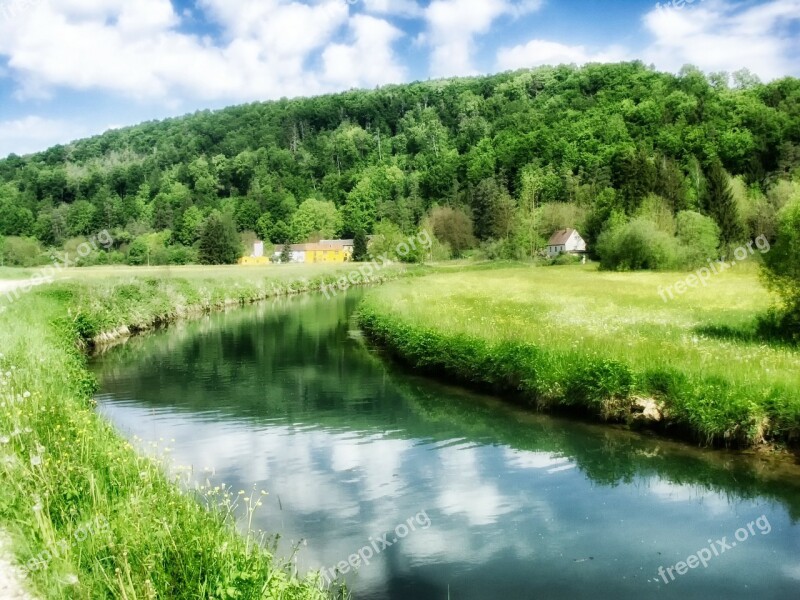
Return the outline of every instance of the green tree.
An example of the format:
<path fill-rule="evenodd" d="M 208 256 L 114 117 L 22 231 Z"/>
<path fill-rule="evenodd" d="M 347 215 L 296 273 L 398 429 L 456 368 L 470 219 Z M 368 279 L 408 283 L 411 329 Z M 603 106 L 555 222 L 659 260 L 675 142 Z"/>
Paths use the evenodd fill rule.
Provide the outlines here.
<path fill-rule="evenodd" d="M 465 250 L 474 247 L 475 241 L 472 219 L 464 210 L 447 207 L 437 207 L 432 210 L 429 219 L 430 226 L 436 238 L 441 242 L 449 246 L 455 258 L 461 257 Z"/>
<path fill-rule="evenodd" d="M 775 242 L 770 246 L 765 238 L 759 238 L 759 248 L 764 254 L 764 278 L 768 286 L 780 295 L 781 301 L 778 311 L 777 333 L 800 343 L 800 195 L 798 195 L 781 210 L 778 216 L 778 224 Z"/>
<path fill-rule="evenodd" d="M 235 215 L 236 221 L 239 231 L 256 231 L 258 220 L 261 215 L 261 210 L 258 203 L 254 200 L 249 198 L 243 198 L 239 203 Z"/>
<path fill-rule="evenodd" d="M 299 241 L 306 241 L 313 237 L 320 239 L 332 239 L 336 237 L 341 229 L 342 225 L 341 215 L 333 203 L 314 199 L 308 199 L 301 204 L 293 216 L 291 227 L 293 238 Z"/>
<path fill-rule="evenodd" d="M 202 212 L 195 206 L 190 206 L 184 213 L 180 230 L 177 234 L 179 241 L 186 246 L 190 246 L 196 242 L 199 238 L 203 227 L 204 219 Z"/>
<path fill-rule="evenodd" d="M 354 245 L 353 260 L 356 262 L 362 262 L 368 259 L 368 248 L 367 237 L 363 229 L 356 232 L 354 240 Z"/>
<path fill-rule="evenodd" d="M 271 214 L 268 212 L 264 212 L 258 219 L 256 223 L 255 231 L 260 240 L 267 242 L 272 241 L 272 233 L 274 227 Z M 285 232 L 283 232 L 283 233 L 285 237 Z"/>
<path fill-rule="evenodd" d="M 280 263 L 287 263 L 291 262 L 292 258 L 292 247 L 291 240 L 287 239 L 284 242 L 282 250 L 280 257 Z"/>
<path fill-rule="evenodd" d="M 82 200 L 73 204 L 69 209 L 67 221 L 69 236 L 74 237 L 88 235 L 92 233 L 95 214 L 97 209 L 94 205 L 87 201 Z"/>
<path fill-rule="evenodd" d="M 714 220 L 699 213 L 691 211 L 682 211 L 677 216 L 677 237 L 680 243 L 683 256 L 683 267 L 692 268 L 706 264 L 708 259 L 717 259 L 720 240 L 720 231 Z"/>
<path fill-rule="evenodd" d="M 242 248 L 240 239 L 233 221 L 215 211 L 205 220 L 199 242 L 199 259 L 201 263 L 215 265 L 236 263 L 242 255 Z"/>
<path fill-rule="evenodd" d="M 719 226 L 723 245 L 730 245 L 741 241 L 744 235 L 743 228 L 728 176 L 720 161 L 713 161 L 707 175 L 707 187 L 704 205 L 707 213 L 714 219 Z"/>

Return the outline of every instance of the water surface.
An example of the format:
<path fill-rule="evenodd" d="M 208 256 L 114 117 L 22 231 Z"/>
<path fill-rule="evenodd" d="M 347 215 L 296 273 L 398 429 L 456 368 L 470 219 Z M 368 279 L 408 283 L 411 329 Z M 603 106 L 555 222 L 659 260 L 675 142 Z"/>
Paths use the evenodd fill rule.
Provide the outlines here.
<path fill-rule="evenodd" d="M 304 541 L 297 559 L 300 570 L 330 568 L 366 547 L 374 548 L 370 563 L 344 575 L 356 599 L 478 600 L 491 599 L 657 598 L 796 599 L 800 597 L 800 473 L 790 465 L 753 460 L 732 454 L 706 452 L 605 427 L 530 414 L 495 400 L 422 379 L 389 365 L 362 342 L 351 318 L 361 292 L 333 299 L 309 296 L 203 318 L 134 340 L 95 359 L 94 367 L 101 380 L 100 410 L 127 435 L 171 447 L 176 464 L 193 466 L 197 478 L 243 490 L 264 489 L 270 492 L 256 516 L 256 527 L 280 535 L 283 552 Z M 726 536 L 730 548 L 681 576 L 672 566 L 713 545 Z M 747 539 L 732 546 L 737 530 L 744 527 Z"/>

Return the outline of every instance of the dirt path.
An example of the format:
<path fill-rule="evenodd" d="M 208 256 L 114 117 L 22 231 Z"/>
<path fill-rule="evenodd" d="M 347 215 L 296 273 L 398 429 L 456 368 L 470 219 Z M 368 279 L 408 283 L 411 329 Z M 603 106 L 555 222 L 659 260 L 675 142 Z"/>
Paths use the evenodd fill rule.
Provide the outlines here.
<path fill-rule="evenodd" d="M 0 532 L 0 597 L 4 600 L 35 600 L 35 598 L 26 591 L 24 583 L 24 577 L 21 570 L 13 562 L 12 554 L 9 549 L 10 545 L 4 535 Z"/>
<path fill-rule="evenodd" d="M 0 599 L 5 600 L 34 600 L 34 597 L 26 591 L 22 571 L 13 563 L 13 554 L 10 550 L 10 544 L 4 534 L 0 531 Z M 0 280 L 0 294 L 13 290 L 19 286 L 25 284 L 27 281 L 11 280 Z"/>

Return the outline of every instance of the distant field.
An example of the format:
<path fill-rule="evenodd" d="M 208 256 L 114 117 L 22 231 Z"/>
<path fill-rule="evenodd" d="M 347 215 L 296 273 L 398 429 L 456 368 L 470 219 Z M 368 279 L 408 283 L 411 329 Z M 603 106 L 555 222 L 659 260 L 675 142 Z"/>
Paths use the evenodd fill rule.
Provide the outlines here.
<path fill-rule="evenodd" d="M 194 277 L 255 278 L 268 276 L 291 277 L 310 277 L 341 269 L 342 265 L 293 265 L 247 266 L 232 265 L 228 266 L 205 266 L 201 265 L 138 267 L 124 265 L 71 268 L 58 271 L 58 278 L 90 279 L 133 276 L 142 277 L 179 277 L 190 278 Z M 0 267 L 0 279 L 24 279 L 41 272 L 41 268 L 31 268 L 27 269 L 7 267 Z"/>
<path fill-rule="evenodd" d="M 761 438 L 765 428 L 797 427 L 800 414 L 800 351 L 758 341 L 754 334 L 755 317 L 769 307 L 771 300 L 751 264 L 711 277 L 707 287 L 688 288 L 685 293 L 665 302 L 658 291 L 687 278 L 686 273 L 599 273 L 594 266 L 532 268 L 519 266 L 453 274 L 435 274 L 411 281 L 398 281 L 371 292 L 362 310 L 366 326 L 375 326 L 381 339 L 412 363 L 443 368 L 450 361 L 453 371 L 463 370 L 466 379 L 496 383 L 492 378 L 509 378 L 539 402 L 562 404 L 602 402 L 639 393 L 674 400 L 674 410 L 697 431 L 711 438 L 747 437 L 750 441 Z M 508 362 L 525 361 L 519 373 L 507 364 L 478 364 L 508 352 Z M 523 345 L 530 356 L 515 355 L 509 345 Z"/>

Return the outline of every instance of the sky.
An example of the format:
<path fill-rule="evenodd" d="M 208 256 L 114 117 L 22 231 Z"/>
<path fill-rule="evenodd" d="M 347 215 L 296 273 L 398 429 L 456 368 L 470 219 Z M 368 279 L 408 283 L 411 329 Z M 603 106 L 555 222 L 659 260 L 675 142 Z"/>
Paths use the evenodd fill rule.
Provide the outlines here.
<path fill-rule="evenodd" d="M 0 155 L 29 153 L 115 128 L 146 121 L 249 102 L 326 93 L 434 78 L 482 74 L 549 64 L 578 64 L 638 59 L 661 70 L 675 72 L 688 63 L 710 72 L 750 69 L 764 81 L 800 74 L 800 0 L 629 0 L 622 2 L 591 0 L 0 0 Z"/>

